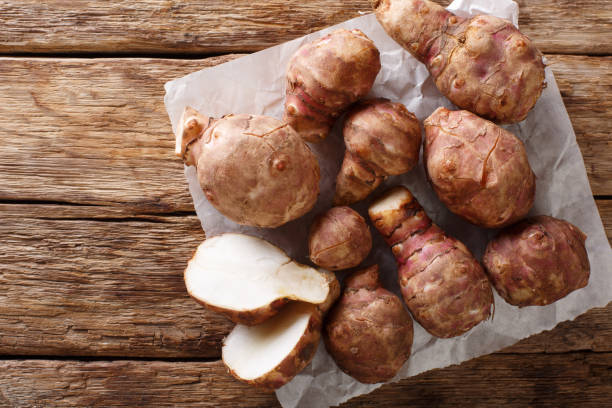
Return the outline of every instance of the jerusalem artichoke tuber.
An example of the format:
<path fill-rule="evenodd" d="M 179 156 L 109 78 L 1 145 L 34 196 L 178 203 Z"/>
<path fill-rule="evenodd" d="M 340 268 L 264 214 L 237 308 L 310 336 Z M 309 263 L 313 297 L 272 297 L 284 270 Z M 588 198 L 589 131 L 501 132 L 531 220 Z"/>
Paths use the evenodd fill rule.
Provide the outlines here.
<path fill-rule="evenodd" d="M 467 248 L 459 241 L 446 235 L 439 227 L 432 222 L 407 188 L 400 186 L 387 192 L 369 208 L 370 218 L 387 243 L 391 246 L 399 266 L 398 276 L 403 297 L 414 318 L 432 335 L 445 338 L 457 336 L 466 332 L 479 323 L 489 317 L 493 300 L 492 290 L 482 268 Z"/>
<path fill-rule="evenodd" d="M 184 112 L 177 138 L 177 154 L 182 157 L 187 165 L 196 165 L 200 184 L 209 202 L 224 215 L 239 224 L 263 227 L 276 227 L 302 216 L 314 206 L 318 197 L 319 187 L 319 166 L 315 156 L 292 128 L 276 119 L 264 116 L 242 114 L 238 115 L 229 115 L 217 120 L 210 120 L 188 106 Z"/>
<path fill-rule="evenodd" d="M 430 0 L 372 0 L 377 18 L 388 34 L 428 68 L 438 89 L 456 105 L 496 122 L 513 123 L 524 120 L 537 101 L 545 85 L 545 67 L 542 54 L 531 41 L 507 20 L 487 15 L 478 15 L 468 19 L 455 15 Z"/>
<path fill-rule="evenodd" d="M 477 225 L 489 228 L 497 228 L 509 225 L 526 216 L 535 201 L 535 175 L 531 169 L 523 142 L 510 132 L 467 111 L 450 111 L 444 108 L 439 108 L 424 122 L 425 128 L 424 161 L 428 177 L 440 200 L 454 213 Z"/>
<path fill-rule="evenodd" d="M 400 103 L 396 103 L 383 99 L 374 99 L 361 102 L 348 113 L 344 124 L 343 133 L 346 149 L 345 157 L 340 171 L 337 177 L 334 204 L 339 205 L 348 205 L 364 199 L 370 193 L 389 175 L 397 175 L 410 171 L 418 162 L 421 143 L 421 130 L 417 118 Z"/>
<path fill-rule="evenodd" d="M 342 296 L 330 312 L 326 321 L 324 331 L 324 339 L 327 350 L 342 370 L 362 383 L 375 383 L 387 381 L 394 377 L 410 356 L 413 337 L 413 328 L 412 319 L 397 296 L 380 286 L 378 274 L 378 266 L 375 265 L 350 275 L 346 280 L 346 286 Z"/>
<path fill-rule="evenodd" d="M 520 222 L 504 230 L 488 244 L 483 260 L 486 270 L 498 293 L 510 304 L 521 307 L 525 306 L 548 305 L 587 285 L 590 273 L 589 259 L 585 247 L 586 235 L 576 227 L 566 221 L 547 216 L 536 216 Z"/>
<path fill-rule="evenodd" d="M 366 95 L 370 90 L 381 67 L 379 53 L 373 42 L 358 29 L 350 30 L 339 29 L 316 41 L 302 45 L 291 58 L 287 72 L 286 96 L 284 121 L 293 127 L 305 141 L 316 142 L 323 140 L 329 132 L 336 119 L 348 106 Z"/>
<path fill-rule="evenodd" d="M 311 226 L 309 236 L 309 245 L 310 259 L 317 265 L 330 270 L 338 270 L 350 268 L 359 265 L 369 253 L 372 247 L 372 240 L 370 231 L 364 219 L 355 211 L 348 207 L 334 207 L 317 217 Z"/>

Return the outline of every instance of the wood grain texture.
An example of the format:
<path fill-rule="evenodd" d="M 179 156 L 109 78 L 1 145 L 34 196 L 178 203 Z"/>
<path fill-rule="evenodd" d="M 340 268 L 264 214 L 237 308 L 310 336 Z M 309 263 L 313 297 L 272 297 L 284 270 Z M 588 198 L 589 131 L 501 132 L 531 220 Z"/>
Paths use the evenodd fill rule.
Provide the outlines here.
<path fill-rule="evenodd" d="M 112 356 L 193 358 L 219 358 L 222 340 L 234 325 L 220 315 L 206 310 L 187 295 L 181 275 L 187 261 L 204 236 L 196 216 L 152 215 L 126 216 L 124 210 L 106 206 L 81 206 L 22 204 L 0 204 L 0 234 L 3 238 L 3 250 L 0 254 L 0 355 Z M 527 339 L 504 351 L 512 353 L 557 352 L 584 350 L 612 352 L 612 303 L 605 308 L 592 310 L 572 322 L 563 323 L 552 331 Z M 612 201 L 598 201 L 608 229 L 608 237 L 612 238 Z"/>
<path fill-rule="evenodd" d="M 154 362 L 132 361 L 92 362 L 37 360 L 14 360 L 12 361 L 0 361 L 0 406 L 17 408 L 36 407 L 180 407 L 264 407 L 279 406 L 273 393 L 262 392 L 235 380 L 228 374 L 220 362 Z"/>
<path fill-rule="evenodd" d="M 231 60 L 232 55 L 196 61 L 176 61 L 141 59 L 81 60 L 31 59 L 1 58 L 0 64 L 0 136 L 4 152 L 0 160 L 0 200 L 46 200 L 85 204 L 102 204 L 120 207 L 128 213 L 194 211 L 182 170 L 183 164 L 174 157 L 174 139 L 163 102 L 165 82 L 193 71 Z"/>
<path fill-rule="evenodd" d="M 94 362 L 36 360 L 12 361 L 0 361 L 0 404 L 13 407 L 153 406 L 210 407 L 278 407 L 274 394 L 265 394 L 229 378 L 220 362 L 154 362 L 132 361 Z M 565 354 L 488 355 L 457 366 L 436 370 L 392 384 L 343 404 L 344 408 L 409 406 L 414 408 L 447 407 L 524 407 L 528 406 L 549 407 L 570 406 L 593 407 L 607 407 L 612 393 L 612 353 L 573 353 Z"/>
<path fill-rule="evenodd" d="M 573 353 L 571 354 L 491 355 L 472 360 L 459 366 L 431 371 L 395 384 L 386 385 L 370 394 L 357 397 L 342 406 L 357 408 L 376 406 L 380 408 L 404 406 L 409 407 L 496 407 L 513 408 L 536 407 L 585 407 L 600 408 L 609 406 L 612 393 L 612 353 Z"/>
<path fill-rule="evenodd" d="M 0 53 L 57 53 L 160 54 L 201 54 L 259 50 L 341 22 L 371 10 L 369 0 L 332 1 L 268 0 L 234 1 L 214 0 L 187 2 L 168 0 L 96 0 L 48 0 L 43 2 L 36 0 L 5 0 L 0 2 Z M 568 54 L 612 54 L 612 20 L 612 0 L 585 0 L 577 2 L 566 0 L 520 0 L 520 27 L 544 52 Z M 446 6 L 450 0 L 436 0 Z"/>
<path fill-rule="evenodd" d="M 194 210 L 183 175 L 182 165 L 173 155 L 173 136 L 163 103 L 163 85 L 166 81 L 234 57 L 227 56 L 201 60 L 112 59 L 59 59 L 0 58 L 0 77 L 7 79 L 0 82 L 0 140 L 4 151 L 0 158 L 0 200 L 52 201 L 120 207 L 127 214 L 169 213 Z M 612 102 L 608 96 L 612 87 L 612 58 L 551 55 L 550 59 L 581 146 L 594 195 L 612 195 L 612 163 L 609 159 L 612 148 Z"/>
<path fill-rule="evenodd" d="M 3 250 L 0 254 L 0 355 L 81 355 L 219 358 L 221 340 L 233 325 L 222 316 L 205 310 L 186 294 L 182 273 L 196 246 L 205 238 L 196 216 L 137 218 L 118 218 L 115 209 L 79 206 L 1 205 L 0 210 L 3 220 L 0 229 L 3 239 Z"/>

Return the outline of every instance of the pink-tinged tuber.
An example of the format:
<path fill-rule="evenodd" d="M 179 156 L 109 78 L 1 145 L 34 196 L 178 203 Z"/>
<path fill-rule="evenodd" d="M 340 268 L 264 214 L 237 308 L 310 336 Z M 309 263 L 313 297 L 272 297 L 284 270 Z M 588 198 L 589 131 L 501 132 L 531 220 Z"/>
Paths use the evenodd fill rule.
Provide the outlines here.
<path fill-rule="evenodd" d="M 492 290 L 481 266 L 466 247 L 459 241 L 446 235 L 438 226 L 433 223 L 407 188 L 400 186 L 387 192 L 369 208 L 369 216 L 377 229 L 391 247 L 399 266 L 398 275 L 403 298 L 415 319 L 431 334 L 438 337 L 447 338 L 462 334 L 489 317 L 493 300 Z"/>
<path fill-rule="evenodd" d="M 387 33 L 416 58 L 427 66 L 438 89 L 456 105 L 494 121 L 504 123 L 515 123 L 523 120 L 534 106 L 545 86 L 545 67 L 542 54 L 529 39 L 508 21 L 493 16 L 479 15 L 469 18 L 458 17 L 434 2 L 426 0 L 372 0 L 377 18 Z"/>
<path fill-rule="evenodd" d="M 377 383 L 387 381 L 394 377 L 410 356 L 413 338 L 413 326 L 411 317 L 398 297 L 381 286 L 378 275 L 378 266 L 375 266 L 356 272 L 346 279 L 346 287 L 340 299 L 332 309 L 327 317 L 324 329 L 324 338 L 326 349 L 344 372 L 363 383 Z"/>
<path fill-rule="evenodd" d="M 319 166 L 315 156 L 295 131 L 290 126 L 270 117 L 244 114 L 227 116 L 217 120 L 210 120 L 188 106 L 183 114 L 176 142 L 177 154 L 182 157 L 186 164 L 196 166 L 199 182 L 208 200 L 217 210 L 230 219 L 240 224 L 261 227 L 276 227 L 300 217 L 309 211 L 315 204 L 319 193 Z"/>
<path fill-rule="evenodd" d="M 317 265 L 330 270 L 338 270 L 347 269 L 359 265 L 368 255 L 372 247 L 372 240 L 370 231 L 364 219 L 353 209 L 345 206 L 341 207 L 334 207 L 317 217 L 311 226 L 309 236 L 309 247 L 310 259 Z"/>
<path fill-rule="evenodd" d="M 467 111 L 450 111 L 444 108 L 439 108 L 424 121 L 425 131 L 424 160 L 428 178 L 441 201 L 454 213 L 477 225 L 489 228 L 497 228 L 509 225 L 525 217 L 533 205 L 535 196 L 535 176 L 530 166 L 523 142 L 510 132 Z"/>
<path fill-rule="evenodd" d="M 411 170 L 418 162 L 421 143 L 421 131 L 418 119 L 400 103 L 395 103 L 385 99 L 374 99 L 359 103 L 348 113 L 344 124 L 343 133 L 346 149 L 344 160 L 336 181 L 336 190 L 334 201 L 335 205 L 348 205 L 363 199 L 375 189 L 387 176 L 405 173 Z"/>
<path fill-rule="evenodd" d="M 293 127 L 305 141 L 316 142 L 325 139 L 337 117 L 350 105 L 368 94 L 381 67 L 379 52 L 372 41 L 358 29 L 351 30 L 339 29 L 317 40 L 306 44 L 299 48 L 290 60 L 287 73 L 286 95 L 284 121 Z"/>
<path fill-rule="evenodd" d="M 568 222 L 548 216 L 536 216 L 520 222 L 504 230 L 488 244 L 483 260 L 487 272 L 497 291 L 508 303 L 519 307 L 548 305 L 587 285 L 590 274 L 590 265 L 585 246 L 586 235 L 579 229 Z"/>

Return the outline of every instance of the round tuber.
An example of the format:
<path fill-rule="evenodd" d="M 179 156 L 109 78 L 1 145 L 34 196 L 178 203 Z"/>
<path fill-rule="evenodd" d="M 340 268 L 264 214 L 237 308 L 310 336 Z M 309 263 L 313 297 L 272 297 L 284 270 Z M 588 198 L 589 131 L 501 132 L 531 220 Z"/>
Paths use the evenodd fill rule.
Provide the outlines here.
<path fill-rule="evenodd" d="M 338 270 L 347 269 L 359 265 L 368 255 L 372 247 L 372 239 L 370 231 L 363 217 L 349 207 L 344 206 L 332 208 L 325 213 L 317 217 L 311 226 L 309 236 L 309 247 L 310 259 L 317 265 L 330 270 Z"/>
<path fill-rule="evenodd" d="M 585 246 L 586 235 L 579 229 L 568 222 L 548 216 L 535 216 L 503 230 L 488 245 L 483 260 L 487 272 L 497 291 L 509 304 L 521 307 L 528 306 L 541 306 L 550 304 L 587 285 L 590 274 L 590 265 Z"/>
<path fill-rule="evenodd" d="M 244 114 L 227 116 L 217 120 L 210 120 L 188 106 L 184 111 L 177 139 L 177 152 L 188 165 L 196 165 L 199 182 L 208 200 L 219 212 L 239 224 L 268 228 L 277 227 L 302 216 L 314 206 L 318 197 L 320 176 L 318 163 L 315 156 L 291 127 L 271 117 Z"/>
<path fill-rule="evenodd" d="M 511 224 L 525 217 L 533 205 L 535 196 L 535 176 L 530 166 L 523 142 L 510 132 L 467 111 L 450 111 L 445 108 L 439 108 L 424 121 L 425 131 L 424 160 L 428 178 L 441 201 L 454 213 L 477 225 L 488 228 L 500 228 Z"/>
<path fill-rule="evenodd" d="M 418 162 L 421 143 L 421 130 L 418 119 L 400 103 L 396 103 L 381 98 L 364 101 L 358 104 L 348 112 L 344 125 L 343 133 L 346 149 L 344 160 L 336 181 L 335 205 L 349 205 L 363 199 L 381 184 L 387 176 L 403 174 L 415 167 Z"/>
<path fill-rule="evenodd" d="M 344 292 L 340 299 L 332 309 L 327 317 L 324 329 L 324 338 L 326 349 L 344 372 L 363 383 L 377 383 L 387 381 L 394 377 L 410 356 L 413 337 L 413 326 L 411 317 L 404 307 L 401 300 L 394 294 L 381 287 L 378 276 L 378 266 L 375 265 L 366 269 L 356 272 L 347 278 Z"/>

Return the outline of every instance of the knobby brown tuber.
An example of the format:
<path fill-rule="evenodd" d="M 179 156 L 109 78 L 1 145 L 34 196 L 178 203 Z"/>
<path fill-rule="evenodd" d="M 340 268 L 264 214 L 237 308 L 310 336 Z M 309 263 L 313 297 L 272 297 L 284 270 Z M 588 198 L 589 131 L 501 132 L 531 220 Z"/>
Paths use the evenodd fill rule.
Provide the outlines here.
<path fill-rule="evenodd" d="M 330 270 L 341 270 L 357 266 L 366 258 L 372 247 L 372 237 L 365 220 L 353 209 L 345 206 L 341 207 L 334 207 L 317 217 L 311 226 L 309 236 L 309 247 L 310 259 L 317 265 Z"/>
<path fill-rule="evenodd" d="M 314 206 L 318 197 L 320 172 L 316 158 L 309 148 L 291 127 L 271 117 L 245 114 L 229 115 L 217 120 L 210 120 L 188 106 L 184 111 L 177 139 L 177 154 L 182 157 L 186 164 L 196 166 L 199 182 L 208 200 L 219 212 L 239 224 L 262 227 L 276 227 L 302 216 Z"/>
<path fill-rule="evenodd" d="M 287 73 L 286 95 L 284 121 L 292 126 L 305 141 L 316 142 L 325 139 L 337 117 L 350 105 L 368 94 L 381 67 L 379 52 L 372 41 L 358 29 L 351 30 L 339 29 L 313 42 L 308 43 L 299 48 L 290 60 Z"/>
<path fill-rule="evenodd" d="M 533 205 L 535 196 L 535 176 L 530 166 L 523 142 L 510 132 L 467 111 L 450 111 L 444 108 L 438 108 L 424 123 L 425 129 L 424 160 L 428 178 L 441 201 L 454 213 L 477 225 L 489 228 L 497 228 L 509 225 L 525 217 Z"/>
<path fill-rule="evenodd" d="M 387 176 L 403 174 L 411 170 L 418 162 L 421 143 L 421 131 L 418 119 L 400 103 L 395 103 L 385 99 L 374 99 L 359 103 L 348 113 L 344 124 L 343 133 L 346 149 L 344 160 L 336 181 L 336 190 L 334 201 L 335 205 L 348 205 L 363 199 L 379 186 Z"/>
<path fill-rule="evenodd" d="M 590 274 L 590 266 L 585 244 L 586 236 L 580 229 L 566 221 L 547 216 L 536 216 L 520 222 L 504 230 L 488 244 L 483 260 L 486 270 L 498 293 L 510 304 L 521 307 L 525 306 L 548 305 L 587 285 Z"/>
<path fill-rule="evenodd" d="M 340 299 L 332 309 L 327 317 L 324 329 L 324 339 L 327 350 L 342 370 L 362 383 L 375 383 L 387 381 L 393 378 L 410 356 L 413 339 L 413 328 L 412 319 L 397 296 L 383 288 L 379 282 L 378 267 L 375 265 L 350 275 L 346 280 L 346 287 Z"/>
<path fill-rule="evenodd" d="M 534 45 L 528 37 L 524 35 L 509 21 L 488 15 L 478 15 L 471 18 L 458 17 L 432 1 L 424 0 L 372 0 L 377 18 L 387 33 L 416 58 L 427 66 L 438 89 L 456 105 L 494 121 L 504 123 L 514 123 L 524 120 L 528 113 L 535 105 L 545 86 L 545 67 L 542 54 Z"/>

